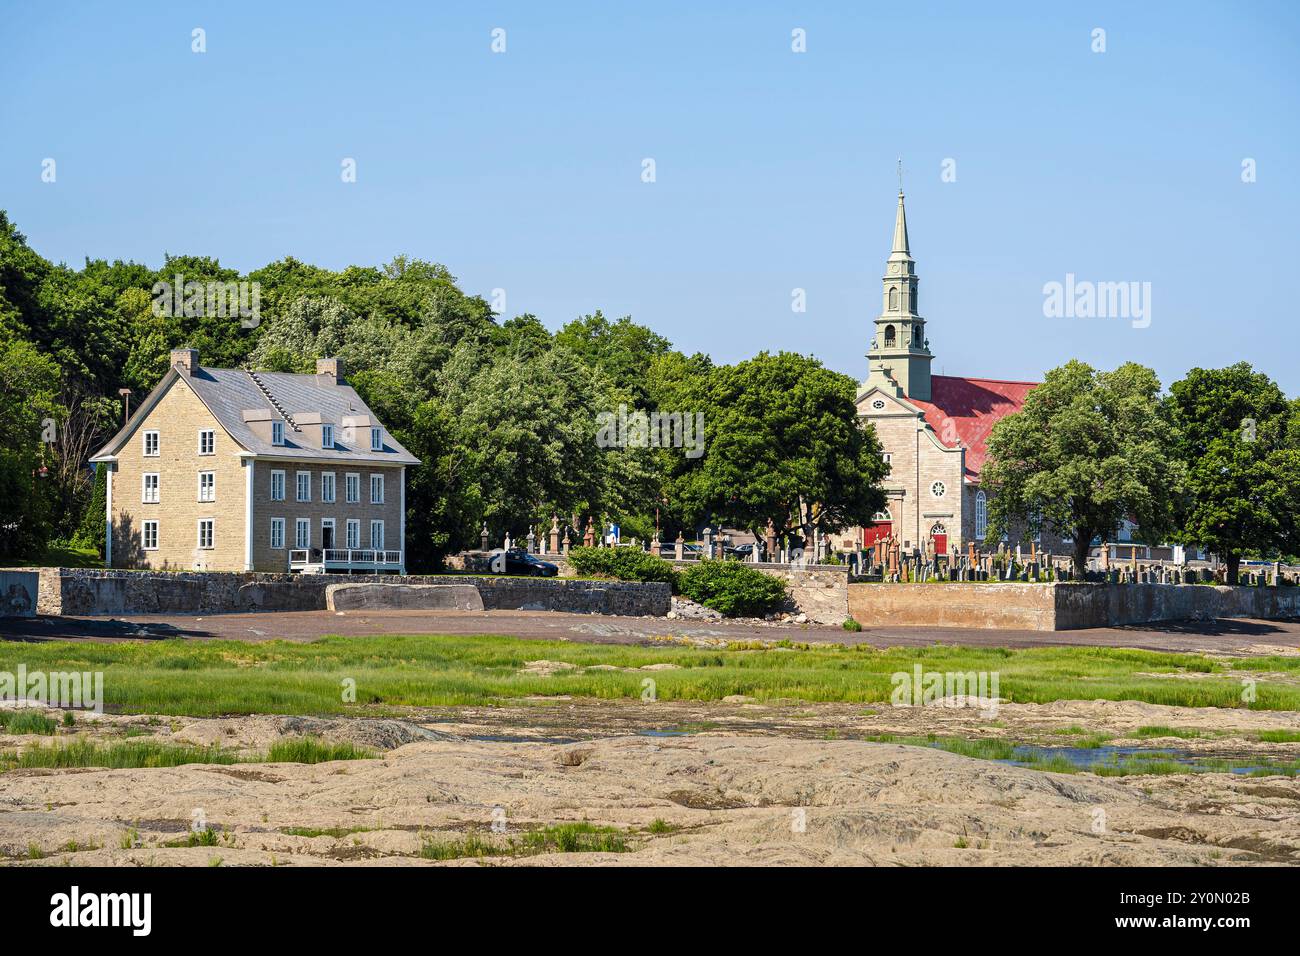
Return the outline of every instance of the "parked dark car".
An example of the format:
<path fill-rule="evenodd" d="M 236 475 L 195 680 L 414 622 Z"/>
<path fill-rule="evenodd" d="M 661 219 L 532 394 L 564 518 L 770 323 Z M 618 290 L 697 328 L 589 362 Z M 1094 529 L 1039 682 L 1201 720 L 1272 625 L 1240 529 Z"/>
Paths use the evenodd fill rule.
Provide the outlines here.
<path fill-rule="evenodd" d="M 493 552 L 491 566 L 495 573 L 504 573 L 508 575 L 516 575 L 550 577 L 557 576 L 559 568 L 556 564 L 545 561 L 523 548 L 514 548 L 503 552 L 499 550 Z M 499 556 L 504 553 L 505 558 L 504 569 L 500 570 Z"/>
<path fill-rule="evenodd" d="M 751 542 L 728 549 L 727 556 L 732 557 L 744 561 L 752 561 L 755 544 Z M 765 545 L 759 544 L 759 561 L 766 560 L 766 549 Z"/>

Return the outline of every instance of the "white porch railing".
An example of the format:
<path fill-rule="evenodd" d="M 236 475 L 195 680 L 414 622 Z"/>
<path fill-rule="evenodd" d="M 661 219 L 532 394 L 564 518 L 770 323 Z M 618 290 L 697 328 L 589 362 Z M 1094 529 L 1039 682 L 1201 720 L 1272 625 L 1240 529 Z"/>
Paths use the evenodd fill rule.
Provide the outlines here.
<path fill-rule="evenodd" d="M 318 568 L 322 570 L 396 570 L 402 567 L 402 552 L 398 550 L 374 549 L 294 549 L 289 551 L 289 565 L 291 570 Z"/>

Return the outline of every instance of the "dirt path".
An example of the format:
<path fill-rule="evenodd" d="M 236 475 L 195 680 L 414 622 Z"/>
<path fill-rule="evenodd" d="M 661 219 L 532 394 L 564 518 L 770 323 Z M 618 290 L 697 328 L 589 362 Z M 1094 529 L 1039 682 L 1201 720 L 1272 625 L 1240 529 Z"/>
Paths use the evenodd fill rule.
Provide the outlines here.
<path fill-rule="evenodd" d="M 854 634 L 840 628 L 809 625 L 765 626 L 731 622 L 706 622 L 529 611 L 460 612 L 386 611 L 349 612 L 307 611 L 201 615 L 128 615 L 121 619 L 98 617 L 48 617 L 32 619 L 0 619 L 0 638 L 23 640 L 119 640 L 178 636 L 193 639 L 286 640 L 307 641 L 326 635 L 417 634 L 498 634 L 530 639 L 554 639 L 609 643 L 637 643 L 668 636 L 729 640 L 793 640 L 893 646 L 925 646 L 936 643 L 1010 647 L 1059 646 L 1116 646 L 1168 651 L 1236 655 L 1300 653 L 1300 622 L 1224 620 L 1141 627 L 1049 632 L 947 628 L 875 628 Z"/>

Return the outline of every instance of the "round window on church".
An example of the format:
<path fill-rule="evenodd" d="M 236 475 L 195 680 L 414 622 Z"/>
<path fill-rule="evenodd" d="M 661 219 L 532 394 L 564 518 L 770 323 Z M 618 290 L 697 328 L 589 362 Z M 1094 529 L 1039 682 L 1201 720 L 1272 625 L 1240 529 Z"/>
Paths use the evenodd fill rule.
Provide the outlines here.
<path fill-rule="evenodd" d="M 941 481 L 935 481 L 931 487 L 931 491 L 934 498 L 943 498 L 947 490 L 945 484 Z"/>
<path fill-rule="evenodd" d="M 882 400 L 878 399 L 872 402 L 872 408 L 876 410 L 883 410 L 886 403 Z"/>

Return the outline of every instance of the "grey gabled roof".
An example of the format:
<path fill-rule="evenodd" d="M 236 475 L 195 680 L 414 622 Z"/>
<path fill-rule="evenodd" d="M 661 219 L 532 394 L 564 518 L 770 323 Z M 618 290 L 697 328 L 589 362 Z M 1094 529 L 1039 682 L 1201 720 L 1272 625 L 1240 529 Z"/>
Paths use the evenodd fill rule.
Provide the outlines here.
<path fill-rule="evenodd" d="M 419 465 L 419 461 L 384 429 L 384 451 L 370 451 L 368 427 L 355 446 L 344 446 L 343 419 L 364 416 L 379 425 L 378 419 L 348 384 L 335 384 L 330 377 L 307 374 L 265 372 L 199 367 L 185 380 L 231 438 L 249 452 L 261 456 L 321 461 L 358 462 L 392 465 Z M 253 373 L 290 419 L 297 412 L 335 426 L 335 449 L 308 447 L 302 435 L 286 422 L 284 446 L 274 445 L 256 435 L 244 420 L 244 411 L 257 409 L 270 412 L 273 419 L 282 416 L 255 381 Z M 96 461 L 116 454 L 181 373 L 173 367 L 122 429 L 91 459 Z"/>

